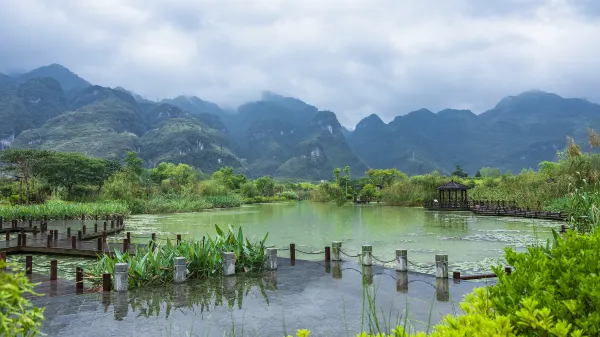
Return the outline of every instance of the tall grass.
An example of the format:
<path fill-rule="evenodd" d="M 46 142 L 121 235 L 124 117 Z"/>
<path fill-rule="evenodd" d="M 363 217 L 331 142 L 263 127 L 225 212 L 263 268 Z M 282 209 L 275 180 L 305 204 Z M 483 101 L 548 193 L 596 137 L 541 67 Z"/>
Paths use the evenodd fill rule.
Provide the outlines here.
<path fill-rule="evenodd" d="M 136 200 L 132 202 L 132 208 L 135 213 L 170 213 L 191 212 L 215 208 L 239 207 L 242 203 L 243 199 L 240 195 L 206 196 L 191 196 L 169 195 L 156 195 L 146 200 Z"/>
<path fill-rule="evenodd" d="M 118 201 L 112 201 L 92 203 L 71 203 L 53 200 L 44 204 L 36 205 L 0 205 L 0 216 L 7 220 L 18 219 L 29 219 L 34 220 L 51 219 L 79 219 L 83 215 L 90 217 L 110 215 L 129 215 L 129 209 L 126 203 Z"/>
<path fill-rule="evenodd" d="M 137 248 L 135 255 L 123 254 L 115 249 L 114 257 L 103 255 L 100 260 L 88 269 L 88 273 L 95 284 L 99 286 L 102 281 L 102 273 L 108 273 L 113 274 L 115 263 L 129 263 L 129 286 L 133 288 L 157 284 L 172 282 L 174 271 L 174 257 L 185 257 L 188 274 L 188 278 L 200 278 L 222 274 L 223 261 L 222 257 L 224 252 L 234 252 L 237 272 L 261 270 L 266 259 L 265 244 L 268 234 L 262 239 L 255 243 L 244 237 L 241 227 L 236 233 L 230 226 L 226 232 L 216 226 L 217 234 L 213 237 L 209 236 L 203 241 L 194 240 L 184 241 L 179 244 L 174 244 L 171 240 L 167 240 L 165 244 L 157 244 L 152 251 L 151 246 Z"/>

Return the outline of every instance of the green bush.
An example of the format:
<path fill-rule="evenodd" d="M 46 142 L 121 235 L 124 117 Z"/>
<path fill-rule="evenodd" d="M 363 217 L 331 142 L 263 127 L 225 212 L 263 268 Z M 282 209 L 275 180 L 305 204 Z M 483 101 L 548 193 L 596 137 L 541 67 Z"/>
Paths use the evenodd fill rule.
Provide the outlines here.
<path fill-rule="evenodd" d="M 284 192 L 280 195 L 286 199 L 291 200 L 298 200 L 299 198 L 298 194 L 296 192 L 292 191 L 285 191 Z"/>
<path fill-rule="evenodd" d="M 33 290 L 33 285 L 21 269 L 17 266 L 13 265 L 9 265 L 11 272 L 6 271 L 7 263 L 0 259 L 0 336 L 34 336 L 39 334 L 39 330 L 44 319 L 43 314 L 44 309 L 35 307 L 29 300 L 23 298 L 23 294 L 30 294 L 37 295 Z"/>

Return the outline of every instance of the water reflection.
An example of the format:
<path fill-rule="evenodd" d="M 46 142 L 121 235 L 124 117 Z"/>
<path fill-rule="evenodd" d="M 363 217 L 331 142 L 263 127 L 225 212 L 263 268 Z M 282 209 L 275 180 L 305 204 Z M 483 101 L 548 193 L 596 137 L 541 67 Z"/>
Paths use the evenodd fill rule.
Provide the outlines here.
<path fill-rule="evenodd" d="M 130 308 L 139 316 L 147 317 L 154 316 L 161 317 L 161 311 L 164 311 L 164 318 L 169 318 L 174 309 L 188 309 L 194 312 L 211 312 L 215 307 L 226 305 L 230 310 L 237 305 L 238 310 L 242 308 L 244 298 L 253 290 L 257 290 L 268 305 L 269 301 L 266 290 L 277 291 L 277 271 L 267 271 L 257 275 L 239 275 L 230 277 L 212 278 L 199 281 L 176 284 L 169 284 L 162 287 L 137 289 L 126 292 L 114 292 L 110 294 L 104 293 L 102 300 L 106 313 L 112 301 L 114 308 L 114 320 L 121 320 L 128 315 Z"/>

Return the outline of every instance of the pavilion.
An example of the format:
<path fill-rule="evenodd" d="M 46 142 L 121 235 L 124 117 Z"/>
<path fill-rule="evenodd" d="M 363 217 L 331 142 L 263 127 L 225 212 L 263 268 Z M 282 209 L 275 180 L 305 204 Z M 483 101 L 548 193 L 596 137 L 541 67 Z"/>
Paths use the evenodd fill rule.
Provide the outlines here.
<path fill-rule="evenodd" d="M 468 191 L 471 187 L 458 183 L 453 180 L 437 188 L 439 195 L 439 199 L 431 201 L 425 203 L 425 207 L 429 209 L 457 211 L 469 211 Z"/>

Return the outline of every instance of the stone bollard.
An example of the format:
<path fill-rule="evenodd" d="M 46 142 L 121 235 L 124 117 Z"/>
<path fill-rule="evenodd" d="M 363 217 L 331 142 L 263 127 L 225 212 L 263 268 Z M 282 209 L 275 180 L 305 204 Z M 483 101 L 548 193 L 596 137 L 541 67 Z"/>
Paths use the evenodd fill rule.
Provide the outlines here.
<path fill-rule="evenodd" d="M 267 252 L 266 269 L 269 270 L 276 270 L 277 268 L 277 248 L 267 248 Z"/>
<path fill-rule="evenodd" d="M 126 263 L 116 263 L 114 269 L 114 287 L 115 291 L 120 292 L 127 291 L 128 289 L 128 264 Z"/>
<path fill-rule="evenodd" d="M 396 249 L 396 260 L 397 264 L 396 267 L 396 271 L 400 272 L 404 272 L 408 271 L 408 267 L 407 250 L 400 249 Z"/>
<path fill-rule="evenodd" d="M 436 268 L 436 278 L 448 278 L 448 255 L 444 255 L 438 254 L 435 256 Z"/>
<path fill-rule="evenodd" d="M 224 252 L 223 255 L 223 274 L 224 276 L 228 276 L 235 275 L 235 254 L 232 252 Z"/>
<path fill-rule="evenodd" d="M 332 255 L 331 260 L 334 261 L 341 261 L 341 252 L 342 242 L 340 241 L 333 241 L 332 244 Z"/>
<path fill-rule="evenodd" d="M 185 257 L 175 257 L 174 260 L 174 283 L 180 283 L 185 282 L 186 278 L 186 262 Z"/>
<path fill-rule="evenodd" d="M 409 283 L 408 278 L 408 274 L 405 270 L 401 272 L 396 272 L 396 288 L 397 292 L 405 293 L 408 292 L 408 285 Z"/>
<path fill-rule="evenodd" d="M 371 266 L 372 264 L 372 246 L 370 245 L 362 245 L 362 265 L 365 266 Z"/>

